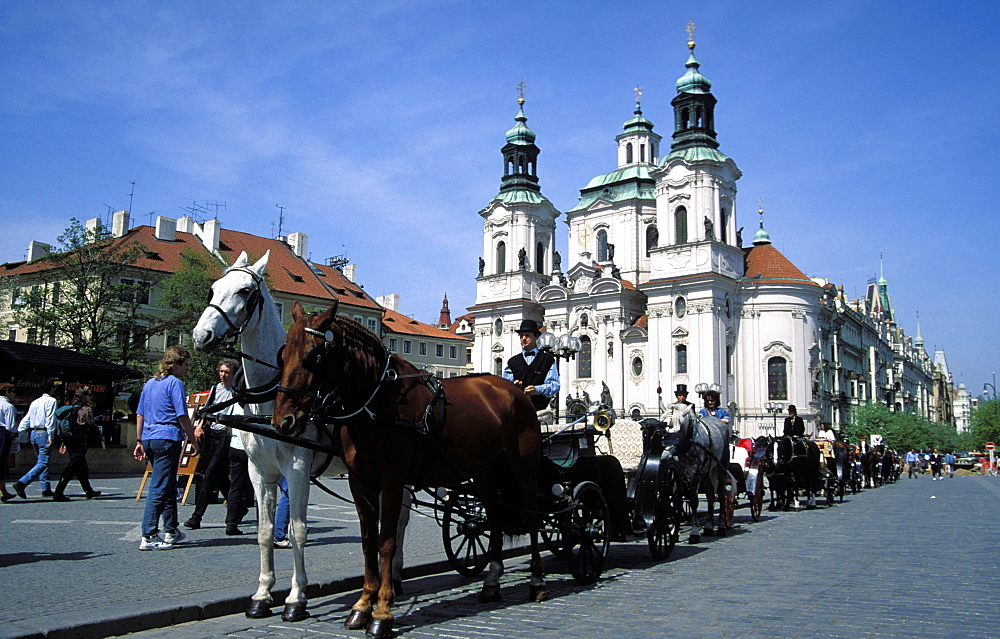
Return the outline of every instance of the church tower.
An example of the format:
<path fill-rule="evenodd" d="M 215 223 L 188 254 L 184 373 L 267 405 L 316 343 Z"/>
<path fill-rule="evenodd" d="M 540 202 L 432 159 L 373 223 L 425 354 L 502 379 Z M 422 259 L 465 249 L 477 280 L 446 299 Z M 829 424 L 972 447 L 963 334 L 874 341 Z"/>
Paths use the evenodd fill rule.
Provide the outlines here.
<path fill-rule="evenodd" d="M 500 374 L 505 361 L 520 349 L 516 331 L 522 319 L 529 318 L 544 324 L 543 310 L 537 301 L 538 290 L 552 282 L 554 270 L 558 270 L 554 248 L 556 227 L 555 222 L 560 213 L 541 192 L 537 172 L 537 159 L 540 151 L 535 142 L 536 135 L 526 124 L 522 82 L 515 125 L 506 133 L 506 143 L 501 150 L 504 168 L 499 192 L 479 214 L 484 219 L 483 236 L 483 254 L 480 259 L 477 285 L 476 304 L 469 309 L 475 320 L 476 358 L 473 369 Z"/>

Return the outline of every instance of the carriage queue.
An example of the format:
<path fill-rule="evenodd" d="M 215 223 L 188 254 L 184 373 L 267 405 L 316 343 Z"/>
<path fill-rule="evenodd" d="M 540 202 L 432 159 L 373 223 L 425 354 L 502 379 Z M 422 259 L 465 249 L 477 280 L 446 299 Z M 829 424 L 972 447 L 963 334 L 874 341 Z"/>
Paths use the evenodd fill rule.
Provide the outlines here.
<path fill-rule="evenodd" d="M 250 336 L 273 312 L 263 275 L 266 257 L 254 265 L 239 261 L 213 287 L 213 298 L 202 317 L 226 320 L 194 340 L 206 350 L 218 349 L 226 339 L 239 339 L 245 366 L 258 372 L 239 399 L 251 416 L 227 415 L 221 420 L 240 430 L 251 457 L 251 474 L 261 507 L 261 579 L 246 615 L 256 617 L 269 615 L 274 582 L 268 516 L 273 523 L 273 485 L 280 473 L 294 486 L 291 536 L 296 568 L 283 619 L 293 621 L 307 617 L 304 584 L 305 505 L 309 479 L 325 490 L 318 479 L 334 454 L 345 467 L 361 526 L 365 585 L 345 624 L 375 637 L 393 636 L 392 604 L 396 593 L 408 496 L 416 506 L 430 509 L 441 525 L 445 551 L 456 571 L 474 577 L 490 566 L 479 599 L 498 600 L 503 536 L 528 534 L 531 547 L 529 601 L 547 600 L 538 540 L 564 560 L 570 573 L 581 583 L 596 582 L 604 568 L 611 543 L 644 538 L 654 559 L 668 558 L 686 524 L 693 544 L 703 535 L 730 530 L 739 497 L 745 494 L 753 522 L 760 520 L 767 490 L 772 509 L 798 508 L 800 494 L 814 507 L 816 494 L 825 494 L 828 506 L 848 490 L 857 490 L 862 475 L 876 485 L 893 477 L 892 453 L 875 447 L 859 456 L 856 447 L 835 444 L 828 453 L 806 438 L 781 437 L 734 441 L 729 425 L 713 416 L 697 415 L 689 404 L 678 402 L 667 406 L 661 418 L 642 421 L 642 452 L 637 469 L 628 475 L 615 455 L 597 453 L 596 440 L 615 425 L 615 413 L 609 404 L 594 403 L 582 416 L 543 432 L 533 405 L 512 382 L 487 374 L 439 380 L 386 350 L 377 336 L 353 320 L 337 316 L 336 306 L 323 313 L 307 313 L 296 302 L 293 323 L 280 347 L 258 345 Z M 707 517 L 702 524 L 698 495 L 706 496 Z M 721 506 L 716 530 L 714 503 Z M 326 461 L 314 464 L 315 450 Z"/>

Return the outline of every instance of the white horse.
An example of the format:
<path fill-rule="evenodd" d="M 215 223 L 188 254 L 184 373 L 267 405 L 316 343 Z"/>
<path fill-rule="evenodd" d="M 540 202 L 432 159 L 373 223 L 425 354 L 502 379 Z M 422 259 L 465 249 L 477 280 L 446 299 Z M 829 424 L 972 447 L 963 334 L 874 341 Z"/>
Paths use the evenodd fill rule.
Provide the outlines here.
<path fill-rule="evenodd" d="M 698 512 L 698 496 L 703 483 L 707 480 L 705 492 L 707 504 L 707 523 L 702 531 L 708 535 L 714 534 L 714 506 L 716 497 L 722 500 L 723 478 L 729 463 L 728 449 L 730 428 L 725 423 L 714 417 L 697 415 L 691 405 L 684 403 L 672 403 L 662 417 L 671 424 L 671 432 L 681 433 L 681 441 L 666 446 L 661 458 L 665 468 L 672 468 L 679 474 L 680 488 L 688 502 L 691 513 L 691 531 L 689 540 L 692 544 L 700 541 L 701 522 Z M 724 529 L 726 524 L 723 518 L 719 525 Z"/>
<path fill-rule="evenodd" d="M 307 535 L 306 517 L 313 453 L 309 449 L 240 430 L 239 435 L 250 460 L 249 473 L 256 495 L 258 507 L 258 541 L 261 555 L 259 585 L 246 612 L 248 617 L 259 618 L 270 616 L 273 600 L 270 593 L 275 583 L 273 560 L 273 535 L 277 485 L 283 475 L 288 483 L 290 514 L 289 538 L 293 556 L 292 587 L 286 600 L 282 620 L 296 621 L 308 618 L 306 593 L 307 581 L 303 551 Z M 194 347 L 202 352 L 212 350 L 232 336 L 240 336 L 246 388 L 262 387 L 277 381 L 277 352 L 284 343 L 285 331 L 264 278 L 269 252 L 254 264 L 250 264 L 244 251 L 211 287 L 208 306 L 203 312 L 193 332 Z M 409 513 L 409 499 L 401 511 L 398 535 L 400 548 L 393 566 L 394 581 L 401 590 L 402 540 Z M 253 415 L 270 415 L 273 411 L 273 401 L 257 404 L 247 404 L 246 413 Z M 328 473 L 347 473 L 346 468 L 338 457 L 334 457 Z M 311 423 L 301 438 L 316 440 L 316 426 Z"/>

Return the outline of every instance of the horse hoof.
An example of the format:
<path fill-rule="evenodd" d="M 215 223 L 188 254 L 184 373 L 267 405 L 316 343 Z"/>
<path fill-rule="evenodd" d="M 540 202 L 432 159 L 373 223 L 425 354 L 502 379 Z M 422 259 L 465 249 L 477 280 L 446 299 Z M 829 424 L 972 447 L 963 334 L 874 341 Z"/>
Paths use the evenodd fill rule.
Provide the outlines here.
<path fill-rule="evenodd" d="M 288 622 L 297 622 L 308 618 L 310 614 L 306 609 L 306 602 L 295 602 L 297 603 L 286 604 L 283 612 L 281 616 L 281 620 Z"/>
<path fill-rule="evenodd" d="M 352 610 L 344 624 L 347 629 L 356 630 L 366 628 L 371 620 L 371 610 L 353 610 Z"/>
<path fill-rule="evenodd" d="M 390 618 L 386 619 L 373 619 L 369 625 L 365 636 L 374 639 L 387 639 L 393 637 L 393 633 L 392 628 L 394 619 Z"/>
<path fill-rule="evenodd" d="M 499 586 L 484 586 L 479 595 L 479 599 L 480 603 L 484 603 L 497 602 L 501 600 L 500 591 Z"/>
<path fill-rule="evenodd" d="M 544 586 L 529 586 L 529 602 L 541 603 L 548 600 L 549 596 L 546 587 Z"/>
<path fill-rule="evenodd" d="M 397 596 L 404 595 L 404 590 L 402 580 L 398 579 L 393 579 L 393 584 L 394 594 Z"/>
<path fill-rule="evenodd" d="M 250 604 L 246 610 L 244 615 L 248 618 L 257 619 L 270 617 L 273 614 L 270 607 L 270 603 L 265 600 L 258 600 L 252 599 Z"/>

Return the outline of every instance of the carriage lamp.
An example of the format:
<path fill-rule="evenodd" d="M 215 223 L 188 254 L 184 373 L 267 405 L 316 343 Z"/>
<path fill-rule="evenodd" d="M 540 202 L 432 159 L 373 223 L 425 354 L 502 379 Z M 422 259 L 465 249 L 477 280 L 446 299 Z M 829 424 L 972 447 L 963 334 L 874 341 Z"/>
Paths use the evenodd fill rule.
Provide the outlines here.
<path fill-rule="evenodd" d="M 773 415 L 773 423 L 772 429 L 776 432 L 777 415 L 784 410 L 784 404 L 777 402 L 768 402 L 764 405 L 767 412 Z"/>
<path fill-rule="evenodd" d="M 558 337 L 553 333 L 548 331 L 543 333 L 538 337 L 537 346 L 541 349 L 545 349 L 549 350 L 558 358 L 563 358 L 567 360 L 574 359 L 576 354 L 581 350 L 582 344 L 578 337 L 568 334 L 564 334 Z"/>
<path fill-rule="evenodd" d="M 717 393 L 721 393 L 722 387 L 716 383 L 712 383 L 711 385 L 704 383 L 700 383 L 695 386 L 695 392 L 700 395 L 703 395 L 707 392 L 711 390 Z"/>

